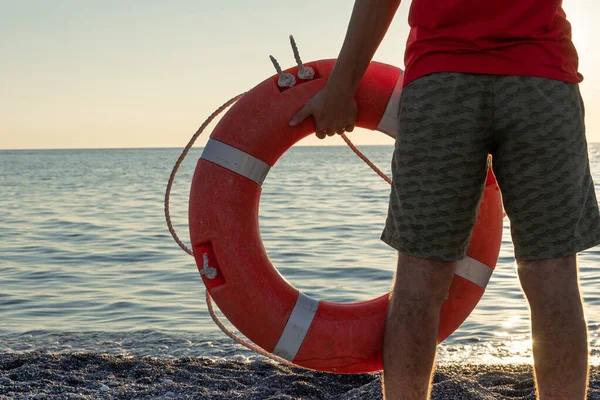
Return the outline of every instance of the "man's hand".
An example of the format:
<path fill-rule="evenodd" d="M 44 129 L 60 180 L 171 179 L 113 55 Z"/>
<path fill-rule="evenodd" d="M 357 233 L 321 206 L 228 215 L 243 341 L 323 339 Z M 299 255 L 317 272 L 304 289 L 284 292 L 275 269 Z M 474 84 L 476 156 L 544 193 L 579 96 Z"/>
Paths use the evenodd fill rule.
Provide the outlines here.
<path fill-rule="evenodd" d="M 357 111 L 357 105 L 354 99 L 352 91 L 336 90 L 334 88 L 327 86 L 319 92 L 310 100 L 305 105 L 290 121 L 290 126 L 296 126 L 311 116 L 315 119 L 316 135 L 318 138 L 323 139 L 327 136 L 353 131 L 356 119 Z"/>
<path fill-rule="evenodd" d="M 342 48 L 326 87 L 314 96 L 290 121 L 290 126 L 296 126 L 310 116 L 314 116 L 317 136 L 322 139 L 344 131 L 352 132 L 356 120 L 357 110 L 357 105 L 354 99 L 354 94 L 374 54 L 390 25 L 401 0 L 355 0 L 354 8 Z"/>

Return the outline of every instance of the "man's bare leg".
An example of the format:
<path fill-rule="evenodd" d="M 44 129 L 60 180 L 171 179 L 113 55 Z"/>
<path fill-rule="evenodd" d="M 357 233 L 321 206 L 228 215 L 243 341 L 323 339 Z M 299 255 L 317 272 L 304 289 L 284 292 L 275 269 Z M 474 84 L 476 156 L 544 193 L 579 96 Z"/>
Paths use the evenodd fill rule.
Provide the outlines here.
<path fill-rule="evenodd" d="M 436 352 L 440 310 L 449 290 L 453 278 L 456 263 L 430 260 L 413 257 L 399 253 L 398 265 L 392 292 L 385 331 L 383 360 L 384 370 L 384 399 L 389 400 L 424 400 L 429 398 L 432 373 Z"/>
<path fill-rule="evenodd" d="M 588 377 L 588 361 L 587 330 L 581 296 L 579 290 L 576 254 L 565 258 L 535 261 L 518 261 L 518 271 L 521 284 L 530 305 L 533 346 L 534 367 L 539 400 L 584 400 L 586 396 Z"/>

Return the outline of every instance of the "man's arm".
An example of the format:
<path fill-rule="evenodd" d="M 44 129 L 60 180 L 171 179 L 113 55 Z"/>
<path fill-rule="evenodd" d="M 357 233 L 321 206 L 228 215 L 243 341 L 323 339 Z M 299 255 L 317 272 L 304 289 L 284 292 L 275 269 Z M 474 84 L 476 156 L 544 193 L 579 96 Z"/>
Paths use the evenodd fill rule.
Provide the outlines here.
<path fill-rule="evenodd" d="M 400 4 L 401 0 L 356 0 L 344 42 L 334 69 L 328 82 L 328 86 L 343 90 L 354 92 L 387 31 Z"/>
<path fill-rule="evenodd" d="M 290 121 L 290 126 L 296 126 L 312 115 L 315 120 L 317 136 L 322 139 L 326 136 L 353 130 L 356 118 L 356 103 L 353 96 L 376 51 L 387 31 L 400 4 L 401 0 L 356 0 L 343 45 L 332 73 L 325 88 L 312 98 Z"/>

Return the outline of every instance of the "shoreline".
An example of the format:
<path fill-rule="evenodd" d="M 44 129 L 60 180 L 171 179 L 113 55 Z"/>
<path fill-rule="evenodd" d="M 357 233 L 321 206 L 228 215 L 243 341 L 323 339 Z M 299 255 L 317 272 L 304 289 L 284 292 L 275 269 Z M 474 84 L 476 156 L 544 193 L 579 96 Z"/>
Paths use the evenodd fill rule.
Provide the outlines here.
<path fill-rule="evenodd" d="M 163 359 L 152 357 L 118 356 L 92 353 L 67 354 L 37 353 L 0 353 L 0 399 L 212 399 L 217 400 L 234 399 L 257 400 L 338 400 L 381 399 L 381 373 L 346 375 L 325 373 L 289 367 L 261 358 L 249 361 L 243 358 L 213 359 L 206 357 L 187 357 L 176 359 Z M 433 383 L 432 400 L 521 399 L 535 399 L 531 365 L 524 364 L 443 364 L 438 365 Z M 600 399 L 600 366 L 591 366 L 589 399 Z"/>

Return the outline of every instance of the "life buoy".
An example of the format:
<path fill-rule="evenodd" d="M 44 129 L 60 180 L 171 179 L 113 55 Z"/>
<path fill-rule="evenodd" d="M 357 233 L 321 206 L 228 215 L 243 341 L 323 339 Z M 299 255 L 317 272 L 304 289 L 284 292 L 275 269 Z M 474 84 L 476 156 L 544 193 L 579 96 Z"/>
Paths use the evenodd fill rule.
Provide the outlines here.
<path fill-rule="evenodd" d="M 298 141 L 314 132 L 314 121 L 310 119 L 296 127 L 288 127 L 289 120 L 310 98 L 323 88 L 336 60 L 323 60 L 307 64 L 315 70 L 315 79 L 308 81 L 299 80 L 293 88 L 279 88 L 276 76 L 269 78 L 244 95 L 225 115 L 215 128 L 197 164 L 191 188 L 189 207 L 189 222 L 192 245 L 197 265 L 200 270 L 210 266 L 216 274 L 202 277 L 208 291 L 223 313 L 235 327 L 249 339 L 264 349 L 305 368 L 340 373 L 358 373 L 382 370 L 382 342 L 389 294 L 359 303 L 337 303 L 313 299 L 301 293 L 280 275 L 269 260 L 260 237 L 258 214 L 262 184 L 269 170 L 284 153 Z M 503 214 L 499 189 L 490 170 L 467 258 L 459 262 L 448 297 L 442 309 L 438 339 L 442 341 L 460 326 L 480 300 L 497 261 L 500 247 Z M 372 62 L 362 80 L 355 95 L 358 106 L 357 126 L 372 130 L 379 130 L 394 136 L 397 128 L 397 112 L 402 84 L 402 71 L 390 65 Z M 285 71 L 297 76 L 298 67 Z"/>

